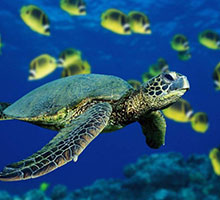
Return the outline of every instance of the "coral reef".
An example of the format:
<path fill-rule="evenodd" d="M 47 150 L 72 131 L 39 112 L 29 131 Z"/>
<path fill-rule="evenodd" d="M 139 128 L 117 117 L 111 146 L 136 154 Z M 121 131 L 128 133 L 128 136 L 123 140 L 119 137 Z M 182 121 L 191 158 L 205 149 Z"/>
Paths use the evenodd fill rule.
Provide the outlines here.
<path fill-rule="evenodd" d="M 154 154 L 147 156 L 142 156 L 135 164 L 130 164 L 124 168 L 125 179 L 111 179 L 105 180 L 103 179 L 95 181 L 93 185 L 72 191 L 67 191 L 66 187 L 62 185 L 56 185 L 53 189 L 49 197 L 43 192 L 39 190 L 32 190 L 19 197 L 18 196 L 14 197 L 5 191 L 0 191 L 0 200 L 48 200 L 101 200 L 105 199 L 112 200 L 160 200 L 198 200 L 202 199 L 211 200 L 216 200 L 220 199 L 220 194 L 219 190 L 220 186 L 220 178 L 214 174 L 210 161 L 207 155 L 193 155 L 186 159 L 178 153 L 167 153 L 165 154 Z"/>

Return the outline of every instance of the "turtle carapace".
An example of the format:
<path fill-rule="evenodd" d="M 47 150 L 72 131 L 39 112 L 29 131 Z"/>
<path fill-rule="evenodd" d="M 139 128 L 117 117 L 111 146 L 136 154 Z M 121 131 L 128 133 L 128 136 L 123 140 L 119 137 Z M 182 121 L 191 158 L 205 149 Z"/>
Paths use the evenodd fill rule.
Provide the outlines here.
<path fill-rule="evenodd" d="M 0 120 L 15 119 L 29 122 L 48 129 L 57 130 L 59 133 L 45 146 L 39 151 L 24 160 L 6 166 L 0 173 L 0 180 L 5 181 L 12 181 L 21 180 L 38 177 L 48 173 L 61 166 L 71 161 L 77 161 L 78 157 L 90 142 L 102 132 L 110 132 L 124 127 L 129 124 L 137 121 L 141 125 L 144 136 L 149 147 L 154 148 L 158 148 L 165 143 L 166 122 L 161 113 L 160 110 L 170 105 L 178 100 L 189 88 L 189 83 L 186 77 L 176 72 L 166 72 L 154 77 L 147 82 L 142 84 L 139 89 L 134 89 L 128 82 L 118 77 L 108 75 L 88 74 L 71 76 L 56 80 L 46 84 L 30 92 L 12 104 L 0 103 Z"/>

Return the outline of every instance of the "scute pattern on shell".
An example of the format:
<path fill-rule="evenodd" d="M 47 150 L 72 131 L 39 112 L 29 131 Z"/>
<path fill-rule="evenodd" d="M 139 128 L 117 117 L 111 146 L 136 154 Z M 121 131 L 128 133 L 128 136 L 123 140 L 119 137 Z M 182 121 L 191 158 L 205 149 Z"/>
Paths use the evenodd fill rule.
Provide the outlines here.
<path fill-rule="evenodd" d="M 47 114 L 50 115 L 54 114 L 58 111 L 64 107 L 68 106 L 72 106 L 76 105 L 84 99 L 90 97 L 99 99 L 112 100 L 117 100 L 123 95 L 130 89 L 133 88 L 127 82 L 122 79 L 118 77 L 108 75 L 90 74 L 86 74 L 82 75 L 77 75 L 59 79 L 46 84 L 32 91 L 18 100 L 6 109 L 4 110 L 4 114 L 14 117 L 19 118 L 24 118 L 35 117 Z"/>

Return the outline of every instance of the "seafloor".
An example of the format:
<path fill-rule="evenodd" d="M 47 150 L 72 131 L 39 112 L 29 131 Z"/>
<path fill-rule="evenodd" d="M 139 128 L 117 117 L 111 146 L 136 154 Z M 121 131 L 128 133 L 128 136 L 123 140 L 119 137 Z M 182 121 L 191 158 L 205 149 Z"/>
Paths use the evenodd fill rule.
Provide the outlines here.
<path fill-rule="evenodd" d="M 54 186 L 50 193 L 49 191 L 44 192 L 38 189 L 34 189 L 21 195 L 10 194 L 6 191 L 0 191 L 0 200 L 81 200 L 198 200 L 220 200 L 220 178 L 214 174 L 210 161 L 207 155 L 193 155 L 186 159 L 182 155 L 175 153 L 166 153 L 162 154 L 154 154 L 147 156 L 143 156 L 136 161 L 138 162 L 125 166 L 123 173 L 125 177 L 124 179 L 106 179 L 97 180 L 93 185 L 72 191 L 70 191 L 63 185 L 58 185 Z"/>

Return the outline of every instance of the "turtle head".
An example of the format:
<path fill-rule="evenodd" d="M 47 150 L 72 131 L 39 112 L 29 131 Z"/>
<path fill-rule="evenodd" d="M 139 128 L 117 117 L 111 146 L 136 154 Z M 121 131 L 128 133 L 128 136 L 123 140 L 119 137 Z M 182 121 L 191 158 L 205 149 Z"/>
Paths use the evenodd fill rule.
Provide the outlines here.
<path fill-rule="evenodd" d="M 158 75 L 158 76 L 154 77 L 147 82 L 142 85 L 142 89 L 144 98 L 149 102 L 150 109 L 152 110 L 156 110 L 163 109 L 176 102 L 190 87 L 189 83 L 186 77 L 187 76 L 182 75 L 178 73 L 169 71 L 170 72 L 165 72 Z"/>

